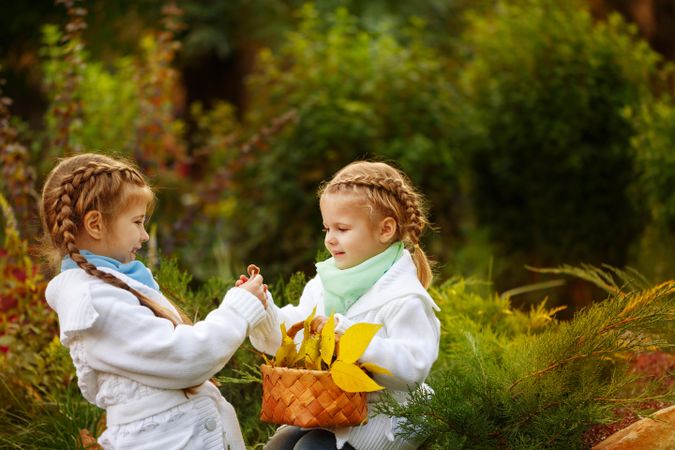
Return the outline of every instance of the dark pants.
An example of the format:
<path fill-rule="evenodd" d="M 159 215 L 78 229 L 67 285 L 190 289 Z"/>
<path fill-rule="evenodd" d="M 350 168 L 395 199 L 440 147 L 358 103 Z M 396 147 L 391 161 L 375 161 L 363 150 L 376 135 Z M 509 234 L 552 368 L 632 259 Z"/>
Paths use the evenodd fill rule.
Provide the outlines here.
<path fill-rule="evenodd" d="M 306 430 L 295 427 L 290 426 L 279 429 L 265 445 L 264 450 L 337 450 L 334 434 L 329 431 L 321 429 Z M 351 445 L 345 443 L 342 450 L 355 450 Z"/>

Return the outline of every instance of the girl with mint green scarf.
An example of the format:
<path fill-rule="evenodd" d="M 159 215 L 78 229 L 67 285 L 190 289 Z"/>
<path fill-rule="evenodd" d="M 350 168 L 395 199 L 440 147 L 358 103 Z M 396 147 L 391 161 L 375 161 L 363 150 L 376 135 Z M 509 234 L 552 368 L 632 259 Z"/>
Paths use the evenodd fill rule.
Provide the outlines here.
<path fill-rule="evenodd" d="M 360 359 L 388 369 L 392 375 L 374 375 L 375 380 L 402 403 L 411 387 L 418 385 L 425 389 L 424 381 L 438 355 L 440 323 L 434 314 L 438 309 L 426 290 L 432 279 L 429 263 L 418 243 L 427 222 L 421 199 L 402 172 L 383 162 L 354 162 L 341 170 L 319 192 L 325 238 L 324 243 L 332 257 L 316 264 L 317 276 L 308 282 L 297 306 L 289 305 L 281 308 L 269 303 L 265 320 L 251 331 L 250 338 L 255 348 L 273 355 L 280 344 L 280 324 L 285 324 L 287 328 L 305 319 L 316 308 L 315 326 L 322 327 L 330 314 L 336 314 L 336 333 L 342 333 L 353 324 L 360 322 L 383 324 Z M 401 418 L 374 415 L 371 407 L 368 422 L 360 426 L 335 429 L 304 429 L 288 426 L 281 427 L 264 447 L 268 450 L 339 449 L 378 450 L 415 449 L 418 443 L 400 438 L 397 434 Z"/>

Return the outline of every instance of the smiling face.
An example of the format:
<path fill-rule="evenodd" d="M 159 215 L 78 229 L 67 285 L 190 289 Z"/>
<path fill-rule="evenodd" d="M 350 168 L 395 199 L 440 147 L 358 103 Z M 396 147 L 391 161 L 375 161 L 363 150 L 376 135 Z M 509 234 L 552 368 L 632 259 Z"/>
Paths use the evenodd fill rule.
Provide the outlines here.
<path fill-rule="evenodd" d="M 104 216 L 100 211 L 92 210 L 85 215 L 83 229 L 76 243 L 78 248 L 91 251 L 96 254 L 112 258 L 122 263 L 132 262 L 136 257 L 136 253 L 149 238 L 145 228 L 146 213 L 154 197 L 150 188 L 134 186 L 125 188 L 120 197 L 120 205 L 109 212 Z"/>
<path fill-rule="evenodd" d="M 149 240 L 149 236 L 145 229 L 145 223 L 147 207 L 147 203 L 139 200 L 137 200 L 123 209 L 119 214 L 114 217 L 112 221 L 106 228 L 107 232 L 103 239 L 102 255 L 110 257 L 123 263 L 127 263 L 135 260 L 137 251 L 141 249 L 143 243 Z"/>
<path fill-rule="evenodd" d="M 392 237 L 388 229 L 392 220 L 391 218 L 380 220 L 374 218 L 363 196 L 356 194 L 337 193 L 321 195 L 320 206 L 325 234 L 324 244 L 333 257 L 338 268 L 343 269 L 351 268 L 384 251 L 391 244 Z"/>

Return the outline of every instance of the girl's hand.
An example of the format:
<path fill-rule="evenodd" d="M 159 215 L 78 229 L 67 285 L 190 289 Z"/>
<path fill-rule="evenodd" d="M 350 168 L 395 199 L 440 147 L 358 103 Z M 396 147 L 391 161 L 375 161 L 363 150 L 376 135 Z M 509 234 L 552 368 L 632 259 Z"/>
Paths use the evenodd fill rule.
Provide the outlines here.
<path fill-rule="evenodd" d="M 328 317 L 322 316 L 315 316 L 310 325 L 311 332 L 316 334 L 320 334 L 328 320 Z M 335 345 L 334 354 L 337 355 L 339 354 L 339 344 L 340 338 L 342 334 L 337 332 L 335 334 Z M 335 326 L 337 326 L 339 319 L 335 316 Z"/>
<path fill-rule="evenodd" d="M 239 279 L 235 281 L 235 287 L 239 287 L 249 279 L 247 276 L 242 274 L 243 275 L 240 275 Z"/>
<path fill-rule="evenodd" d="M 328 320 L 328 317 L 323 316 L 319 315 L 321 316 L 315 316 L 310 326 L 310 329 L 313 333 L 320 334 L 321 332 Z M 336 316 L 335 319 L 335 326 L 337 326 L 339 320 Z"/>
<path fill-rule="evenodd" d="M 249 276 L 252 277 L 253 276 L 260 273 L 260 271 L 259 267 L 254 264 L 250 264 L 247 268 L 248 274 L 250 275 L 248 276 L 244 275 L 240 275 L 239 279 L 235 281 L 235 287 L 239 287 L 244 283 L 245 283 L 249 280 Z M 268 291 L 268 287 L 265 283 L 263 286 L 266 293 Z"/>
<path fill-rule="evenodd" d="M 267 299 L 266 295 L 267 287 L 263 282 L 263 278 L 260 274 L 256 274 L 249 279 L 247 278 L 245 282 L 241 277 L 235 284 L 235 286 L 245 289 L 258 298 L 262 304 L 265 309 L 267 308 Z"/>

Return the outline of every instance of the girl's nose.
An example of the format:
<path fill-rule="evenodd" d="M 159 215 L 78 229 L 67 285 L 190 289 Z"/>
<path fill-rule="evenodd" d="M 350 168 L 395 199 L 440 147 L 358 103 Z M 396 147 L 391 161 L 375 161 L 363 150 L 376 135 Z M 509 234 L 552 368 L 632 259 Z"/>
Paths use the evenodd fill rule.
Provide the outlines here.
<path fill-rule="evenodd" d="M 142 233 L 141 237 L 141 241 L 144 242 L 148 241 L 149 239 L 149 235 L 145 229 L 144 227 Z"/>
<path fill-rule="evenodd" d="M 332 245 L 336 243 L 335 237 L 334 236 L 331 232 L 327 232 L 324 240 L 325 245 Z"/>

